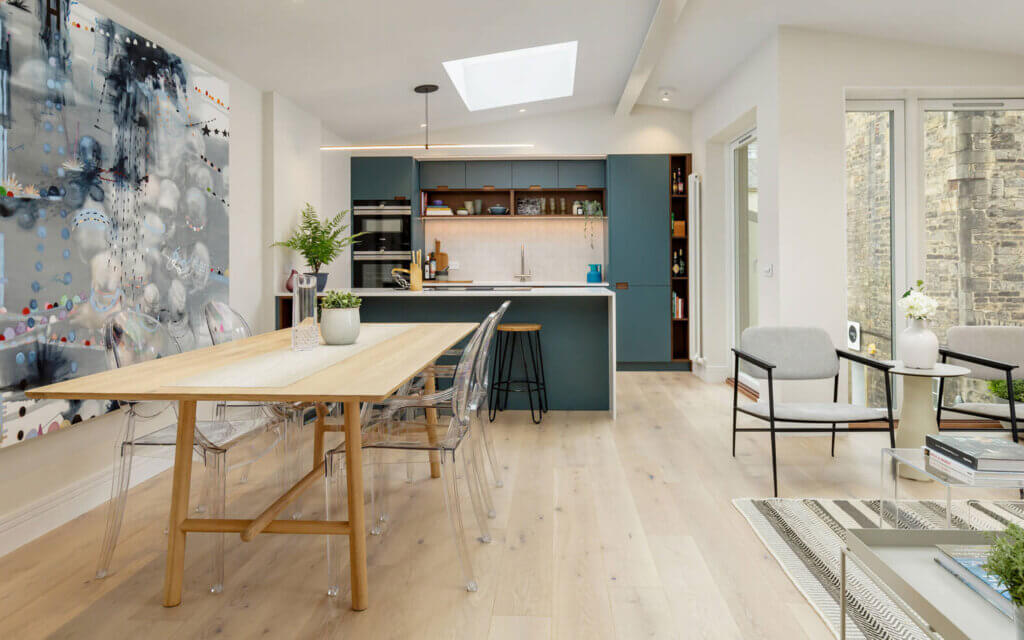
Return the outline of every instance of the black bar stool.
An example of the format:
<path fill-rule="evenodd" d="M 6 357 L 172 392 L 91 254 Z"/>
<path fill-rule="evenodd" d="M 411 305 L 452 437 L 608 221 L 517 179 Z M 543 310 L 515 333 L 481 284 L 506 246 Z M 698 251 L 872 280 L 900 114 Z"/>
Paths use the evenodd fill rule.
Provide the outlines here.
<path fill-rule="evenodd" d="M 540 336 L 542 325 L 538 323 L 502 323 L 497 326 L 497 335 L 494 362 L 491 377 L 492 381 L 491 390 L 489 420 L 493 422 L 497 411 L 507 410 L 509 392 L 527 393 L 532 419 L 535 424 L 539 424 L 543 416 L 548 410 L 548 404 Z M 512 378 L 512 373 L 517 351 L 522 364 L 522 377 Z M 537 397 L 535 404 L 534 393 Z"/>

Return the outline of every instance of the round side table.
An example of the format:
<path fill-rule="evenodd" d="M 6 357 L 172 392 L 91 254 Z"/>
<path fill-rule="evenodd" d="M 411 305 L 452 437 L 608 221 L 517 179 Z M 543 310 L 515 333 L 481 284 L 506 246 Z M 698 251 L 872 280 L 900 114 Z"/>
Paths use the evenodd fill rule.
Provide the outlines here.
<path fill-rule="evenodd" d="M 932 369 L 917 369 L 906 367 L 901 361 L 896 361 L 894 368 L 890 370 L 891 374 L 904 376 L 900 417 L 895 439 L 897 448 L 919 448 L 925 445 L 925 435 L 938 433 L 936 412 L 932 405 L 932 379 L 940 377 L 957 377 L 970 374 L 970 370 L 964 367 L 947 364 L 937 363 Z M 929 477 L 902 465 L 900 472 L 901 477 L 923 481 L 930 481 Z"/>

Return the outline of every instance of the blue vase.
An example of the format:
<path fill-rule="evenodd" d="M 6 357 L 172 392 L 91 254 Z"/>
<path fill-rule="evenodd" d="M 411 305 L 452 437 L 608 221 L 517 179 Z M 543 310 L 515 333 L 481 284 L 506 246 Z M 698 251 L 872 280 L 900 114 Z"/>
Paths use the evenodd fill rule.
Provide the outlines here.
<path fill-rule="evenodd" d="M 589 283 L 600 283 L 603 281 L 602 274 L 602 264 L 589 264 L 590 269 L 586 276 L 586 281 Z"/>

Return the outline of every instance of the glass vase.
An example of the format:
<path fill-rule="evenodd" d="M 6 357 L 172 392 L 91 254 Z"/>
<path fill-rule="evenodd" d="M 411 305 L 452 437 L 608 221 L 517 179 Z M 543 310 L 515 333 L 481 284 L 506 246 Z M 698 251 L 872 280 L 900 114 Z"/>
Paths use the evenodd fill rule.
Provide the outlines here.
<path fill-rule="evenodd" d="M 292 349 L 298 351 L 312 350 L 318 346 L 320 341 L 320 336 L 317 318 L 317 282 L 315 277 L 307 275 L 296 275 L 294 282 L 292 317 Z"/>

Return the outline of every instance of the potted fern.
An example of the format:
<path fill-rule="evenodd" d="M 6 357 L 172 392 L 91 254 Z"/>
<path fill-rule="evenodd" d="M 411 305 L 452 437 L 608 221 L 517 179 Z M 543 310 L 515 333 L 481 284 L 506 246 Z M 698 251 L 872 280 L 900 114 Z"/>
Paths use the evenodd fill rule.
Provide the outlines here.
<path fill-rule="evenodd" d="M 1015 608 L 1015 617 L 1018 640 L 1024 640 L 1024 529 L 1014 524 L 1009 524 L 1006 530 L 995 538 L 989 557 L 983 567 L 985 571 L 998 578 L 1006 589 Z"/>
<path fill-rule="evenodd" d="M 330 291 L 325 294 L 320 303 L 321 309 L 320 332 L 326 344 L 333 345 L 345 345 L 355 343 L 360 332 L 360 313 L 361 299 L 350 292 Z"/>
<path fill-rule="evenodd" d="M 308 203 L 302 211 L 300 223 L 287 240 L 274 243 L 270 246 L 280 246 L 289 248 L 301 254 L 313 272 L 306 275 L 314 275 L 317 280 L 317 291 L 322 292 L 326 286 L 328 274 L 319 272 L 321 267 L 330 263 L 347 247 L 358 243 L 356 239 L 364 233 L 344 235 L 349 226 L 342 223 L 347 211 L 340 212 L 337 216 L 321 221 L 312 205 Z"/>

